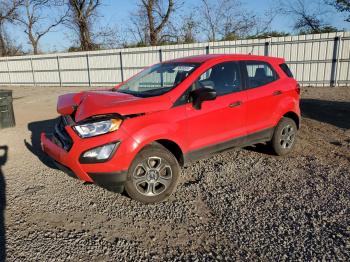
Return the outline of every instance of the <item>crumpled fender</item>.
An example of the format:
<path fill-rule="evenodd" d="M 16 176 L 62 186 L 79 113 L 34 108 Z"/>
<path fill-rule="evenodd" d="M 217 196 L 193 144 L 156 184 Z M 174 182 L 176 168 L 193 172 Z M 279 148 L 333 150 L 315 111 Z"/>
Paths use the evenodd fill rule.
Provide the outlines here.
<path fill-rule="evenodd" d="M 57 104 L 57 112 L 62 115 L 68 115 L 72 114 L 78 105 L 81 99 L 81 93 L 69 93 L 67 94 L 66 94 L 59 96 Z"/>

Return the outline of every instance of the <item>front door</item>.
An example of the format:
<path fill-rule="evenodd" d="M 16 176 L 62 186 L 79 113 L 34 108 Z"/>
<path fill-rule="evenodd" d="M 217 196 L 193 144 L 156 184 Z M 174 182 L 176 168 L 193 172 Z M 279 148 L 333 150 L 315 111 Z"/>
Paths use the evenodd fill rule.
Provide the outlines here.
<path fill-rule="evenodd" d="M 216 65 L 201 75 L 193 86 L 193 88 L 207 87 L 215 89 L 217 93 L 217 99 L 210 101 L 203 101 L 201 109 L 197 110 L 189 102 L 186 106 L 188 133 L 187 137 L 188 141 L 188 147 L 189 151 L 200 151 L 204 154 L 206 150 L 211 151 L 218 151 L 226 147 L 230 147 L 229 144 L 235 138 L 243 137 L 246 133 L 245 125 L 246 107 L 246 94 L 242 90 L 242 79 L 238 62 L 225 62 Z"/>

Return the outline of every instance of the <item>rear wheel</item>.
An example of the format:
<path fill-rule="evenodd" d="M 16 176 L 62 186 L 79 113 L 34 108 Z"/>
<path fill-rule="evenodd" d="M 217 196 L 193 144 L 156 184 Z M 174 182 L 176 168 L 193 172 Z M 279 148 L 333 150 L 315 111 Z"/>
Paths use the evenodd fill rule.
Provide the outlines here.
<path fill-rule="evenodd" d="M 277 155 L 285 155 L 289 153 L 294 148 L 296 137 L 297 131 L 297 127 L 295 121 L 289 118 L 283 117 L 280 121 L 275 129 L 271 142 L 272 143 L 272 147 L 274 151 Z"/>
<path fill-rule="evenodd" d="M 154 144 L 148 145 L 138 153 L 129 169 L 125 186 L 126 191 L 132 199 L 145 203 L 152 203 L 159 202 L 165 199 L 175 190 L 180 171 L 180 168 L 177 160 L 173 154 L 161 145 L 155 142 Z"/>

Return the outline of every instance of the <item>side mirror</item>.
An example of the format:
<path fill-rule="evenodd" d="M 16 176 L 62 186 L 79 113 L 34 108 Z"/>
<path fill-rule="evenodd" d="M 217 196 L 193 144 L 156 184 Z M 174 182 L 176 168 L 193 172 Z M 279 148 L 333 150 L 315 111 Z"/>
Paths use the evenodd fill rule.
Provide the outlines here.
<path fill-rule="evenodd" d="M 192 100 L 193 107 L 198 110 L 202 109 L 201 108 L 201 105 L 203 101 L 215 100 L 217 96 L 217 94 L 215 90 L 211 88 L 207 88 L 203 87 L 205 88 L 200 88 L 190 92 L 190 97 Z"/>

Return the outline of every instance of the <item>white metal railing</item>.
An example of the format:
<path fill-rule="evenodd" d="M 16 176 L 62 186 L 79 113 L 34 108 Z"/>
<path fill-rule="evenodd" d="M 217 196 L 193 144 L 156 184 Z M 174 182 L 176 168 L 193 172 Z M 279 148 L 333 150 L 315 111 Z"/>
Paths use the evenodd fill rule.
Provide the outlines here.
<path fill-rule="evenodd" d="M 203 54 L 230 53 L 234 54 L 239 53 L 246 54 L 267 55 L 285 58 L 296 78 L 304 86 L 310 85 L 317 86 L 350 86 L 349 74 L 350 68 L 350 32 L 339 32 L 337 33 L 279 37 L 260 39 L 213 42 L 137 48 L 114 49 L 97 51 L 11 57 L 0 58 L 0 85 L 9 85 L 20 86 L 24 85 L 37 86 L 109 86 L 118 84 L 147 66 L 156 63 L 180 57 Z"/>

